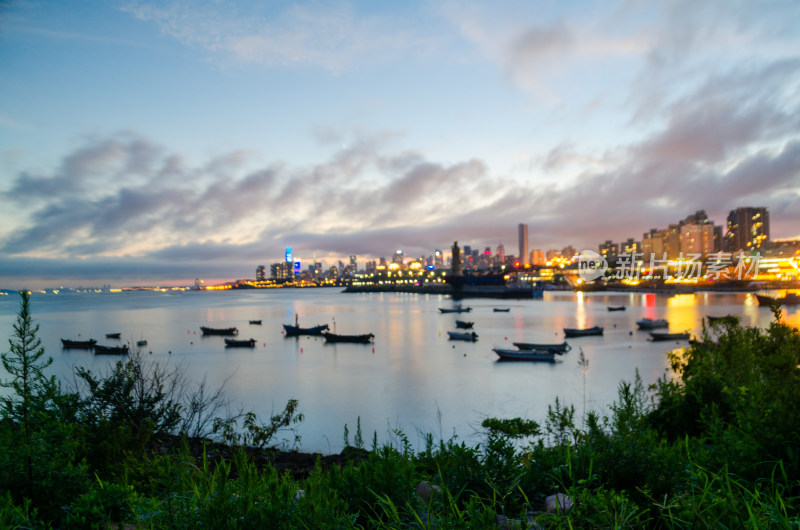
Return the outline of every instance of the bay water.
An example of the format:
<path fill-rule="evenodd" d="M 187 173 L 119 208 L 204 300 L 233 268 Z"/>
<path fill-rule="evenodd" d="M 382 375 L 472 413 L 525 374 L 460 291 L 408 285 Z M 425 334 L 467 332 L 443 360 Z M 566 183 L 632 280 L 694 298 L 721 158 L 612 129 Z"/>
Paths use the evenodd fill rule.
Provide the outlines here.
<path fill-rule="evenodd" d="M 32 309 L 44 347 L 55 363 L 48 370 L 65 382 L 71 382 L 76 365 L 101 372 L 120 357 L 96 355 L 86 350 L 62 349 L 60 339 L 85 340 L 92 338 L 104 345 L 134 344 L 147 339 L 143 352 L 155 361 L 180 366 L 191 381 L 206 380 L 210 388 L 224 387 L 232 408 L 250 410 L 266 421 L 271 413 L 280 411 L 289 399 L 297 399 L 305 420 L 296 428 L 302 439 L 300 450 L 330 453 L 342 450 L 344 424 L 348 424 L 351 442 L 359 419 L 364 438 L 370 442 L 375 431 L 380 442 L 397 441 L 396 429 L 402 431 L 415 446 L 421 446 L 426 432 L 441 440 L 455 435 L 471 444 L 482 441 L 479 424 L 485 417 L 522 417 L 542 422 L 557 396 L 561 404 L 574 405 L 578 422 L 586 409 L 606 413 L 621 380 L 632 381 L 637 370 L 646 386 L 668 373 L 667 352 L 688 343 L 651 342 L 649 333 L 637 330 L 636 320 L 644 317 L 668 319 L 671 332 L 688 331 L 699 336 L 705 316 L 739 315 L 745 325 L 766 327 L 773 317 L 769 309 L 757 305 L 754 295 L 743 293 L 703 293 L 687 294 L 546 292 L 543 300 L 517 300 L 467 299 L 463 303 L 470 313 L 440 314 L 438 309 L 455 305 L 447 296 L 394 293 L 353 294 L 330 288 L 256 290 L 32 294 Z M 564 341 L 563 327 L 579 328 L 603 325 L 605 335 L 568 339 L 572 349 L 553 363 L 498 361 L 492 347 L 512 347 L 514 341 L 557 343 Z M 340 334 L 374 333 L 373 344 L 328 344 L 320 337 L 286 338 L 281 324 L 293 324 L 297 313 L 301 327 L 325 324 Z M 18 295 L 0 296 L 0 348 L 6 352 L 19 305 Z M 202 337 L 199 326 L 239 328 L 238 339 L 256 339 L 256 348 L 225 348 L 222 336 Z M 474 322 L 477 342 L 448 341 L 447 331 L 456 331 L 456 319 Z M 784 308 L 784 320 L 800 327 L 800 307 Z M 607 306 L 626 305 L 626 311 L 609 312 Z M 121 340 L 105 339 L 106 333 L 121 332 Z M 584 367 L 577 362 L 581 349 L 589 363 Z M 509 312 L 495 312 L 493 308 L 510 308 Z M 261 320 L 261 325 L 248 324 L 250 320 Z"/>

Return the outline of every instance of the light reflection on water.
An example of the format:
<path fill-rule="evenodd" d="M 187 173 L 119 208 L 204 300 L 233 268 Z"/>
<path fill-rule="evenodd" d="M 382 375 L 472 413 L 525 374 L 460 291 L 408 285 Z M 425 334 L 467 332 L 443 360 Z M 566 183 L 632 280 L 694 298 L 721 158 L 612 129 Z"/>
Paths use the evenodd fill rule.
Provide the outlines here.
<path fill-rule="evenodd" d="M 46 351 L 54 357 L 53 373 L 66 379 L 76 364 L 100 370 L 112 360 L 80 350 L 62 350 L 59 338 L 96 338 L 102 345 L 115 342 L 104 338 L 106 333 L 122 331 L 122 342 L 149 341 L 145 349 L 155 360 L 182 364 L 193 381 L 206 377 L 213 388 L 227 380 L 226 391 L 233 402 L 264 417 L 296 397 L 307 420 L 300 426 L 304 450 L 335 451 L 341 449 L 343 424 L 348 423 L 352 434 L 358 416 L 367 439 L 375 429 L 381 441 L 388 439 L 392 428 L 400 427 L 417 443 L 417 430 L 448 438 L 453 432 L 469 438 L 484 416 L 527 417 L 541 422 L 554 399 L 574 404 L 580 418 L 583 399 L 581 370 L 576 361 L 581 348 L 589 362 L 586 378 L 586 407 L 603 411 L 614 401 L 619 380 L 632 380 L 637 367 L 645 385 L 655 382 L 668 368 L 666 353 L 676 344 L 648 342 L 649 334 L 636 329 L 635 321 L 644 317 L 669 319 L 671 331 L 700 332 L 704 316 L 738 315 L 746 325 L 767 326 L 772 316 L 768 309 L 758 307 L 752 295 L 707 293 L 674 296 L 638 293 L 545 293 L 545 299 L 520 301 L 468 300 L 463 304 L 474 309 L 468 314 L 438 314 L 438 307 L 452 307 L 452 301 L 441 296 L 383 293 L 356 295 L 326 289 L 260 291 L 33 295 L 32 307 Z M 554 364 L 498 362 L 491 347 L 511 347 L 512 341 L 562 342 L 564 327 L 587 327 L 604 326 L 604 335 L 569 340 L 574 349 Z M 293 323 L 296 313 L 304 327 L 326 323 L 340 333 L 375 333 L 374 345 L 326 344 L 319 337 L 283 338 L 282 323 Z M 239 327 L 239 338 L 256 338 L 256 349 L 225 349 L 222 337 L 202 337 L 198 326 Z M 0 297 L 0 340 L 5 346 L 19 305 L 17 296 Z M 473 321 L 480 340 L 474 343 L 448 341 L 446 332 L 455 329 L 455 319 Z M 785 321 L 800 326 L 800 307 L 784 308 Z M 626 311 L 608 312 L 606 306 L 627 305 Z M 491 311 L 498 306 L 512 307 L 509 313 Z M 262 326 L 247 324 L 252 319 L 262 319 Z"/>

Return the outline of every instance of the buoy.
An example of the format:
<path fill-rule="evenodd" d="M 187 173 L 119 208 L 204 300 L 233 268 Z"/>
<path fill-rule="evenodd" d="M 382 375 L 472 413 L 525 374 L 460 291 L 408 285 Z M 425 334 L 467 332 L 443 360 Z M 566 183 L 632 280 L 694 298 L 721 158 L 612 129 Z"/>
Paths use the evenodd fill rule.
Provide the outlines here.
<path fill-rule="evenodd" d="M 508 338 L 506 337 L 504 337 L 504 340 L 508 340 Z"/>
<path fill-rule="evenodd" d="M 79 332 L 78 336 L 80 337 L 81 335 Z"/>
<path fill-rule="evenodd" d="M 301 348 L 300 351 L 300 353 L 303 353 L 303 348 Z"/>
<path fill-rule="evenodd" d="M 192 332 L 189 330 L 187 330 L 187 334 L 190 334 Z"/>
<path fill-rule="evenodd" d="M 375 351 L 374 346 L 372 349 L 372 353 L 376 352 Z"/>

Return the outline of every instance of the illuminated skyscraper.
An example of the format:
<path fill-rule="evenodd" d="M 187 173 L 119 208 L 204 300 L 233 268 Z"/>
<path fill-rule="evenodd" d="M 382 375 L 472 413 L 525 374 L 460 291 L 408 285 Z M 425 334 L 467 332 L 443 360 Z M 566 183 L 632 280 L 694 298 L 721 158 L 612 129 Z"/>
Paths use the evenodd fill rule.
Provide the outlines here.
<path fill-rule="evenodd" d="M 519 244 L 519 254 L 521 265 L 525 266 L 530 264 L 530 258 L 528 248 L 528 228 L 527 224 L 521 223 L 518 228 Z"/>
<path fill-rule="evenodd" d="M 757 250 L 769 239 L 769 213 L 765 207 L 741 207 L 731 211 L 727 219 L 727 231 L 725 235 L 725 249 L 730 252 Z"/>

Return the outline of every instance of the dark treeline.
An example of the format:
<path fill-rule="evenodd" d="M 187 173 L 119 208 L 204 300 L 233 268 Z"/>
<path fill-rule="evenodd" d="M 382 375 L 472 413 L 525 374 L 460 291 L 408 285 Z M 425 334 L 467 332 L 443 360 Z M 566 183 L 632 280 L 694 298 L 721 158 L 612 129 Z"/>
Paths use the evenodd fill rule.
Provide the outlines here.
<path fill-rule="evenodd" d="M 800 331 L 781 322 L 779 309 L 768 329 L 747 328 L 731 317 L 704 329 L 701 340 L 671 356 L 672 371 L 647 390 L 638 378 L 622 384 L 608 416 L 588 413 L 582 418 L 556 400 L 540 423 L 529 419 L 485 419 L 485 441 L 470 445 L 456 439 L 435 440 L 429 434 L 425 448 L 413 449 L 403 432 L 395 431 L 395 444 L 378 445 L 376 435 L 365 440 L 358 423 L 352 433 L 344 426 L 346 450 L 335 458 L 304 455 L 275 449 L 275 440 L 303 418 L 295 400 L 264 423 L 253 414 L 227 411 L 222 391 L 186 382 L 181 371 L 134 354 L 98 374 L 78 367 L 71 382 L 60 382 L 44 374 L 50 362 L 38 339 L 28 296 L 22 293 L 20 311 L 2 361 L 5 372 L 0 429 L 0 528 L 529 528 L 629 527 L 678 528 L 800 527 Z M 292 468 L 292 454 L 306 463 Z M 560 506 L 547 505 L 556 497 Z"/>

